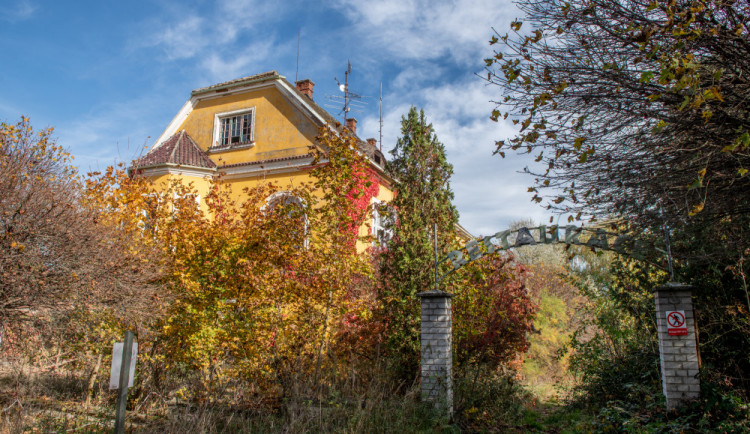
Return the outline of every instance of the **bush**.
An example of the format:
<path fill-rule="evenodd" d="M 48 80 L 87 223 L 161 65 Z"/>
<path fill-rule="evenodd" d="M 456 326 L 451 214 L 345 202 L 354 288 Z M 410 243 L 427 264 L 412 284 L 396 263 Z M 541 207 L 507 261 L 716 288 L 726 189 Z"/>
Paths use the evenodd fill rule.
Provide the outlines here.
<path fill-rule="evenodd" d="M 750 431 L 750 415 L 747 402 L 709 382 L 703 382 L 701 399 L 672 411 L 666 411 L 663 399 L 642 402 L 613 400 L 609 402 L 590 419 L 578 426 L 578 430 L 598 432 L 629 432 L 690 433 L 715 432 L 726 433 L 744 433 Z"/>
<path fill-rule="evenodd" d="M 470 432 L 481 431 L 491 428 L 508 428 L 517 426 L 522 423 L 526 405 L 535 402 L 531 394 L 525 390 L 515 378 L 515 373 L 510 374 L 497 369 L 490 369 L 486 366 L 479 365 L 468 368 L 457 373 L 454 383 L 454 413 L 457 423 L 462 429 Z"/>

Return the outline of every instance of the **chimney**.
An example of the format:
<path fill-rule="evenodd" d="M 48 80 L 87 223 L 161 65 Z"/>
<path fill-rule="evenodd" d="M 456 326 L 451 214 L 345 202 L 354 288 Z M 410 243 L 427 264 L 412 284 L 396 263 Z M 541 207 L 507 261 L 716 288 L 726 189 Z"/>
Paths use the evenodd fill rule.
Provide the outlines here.
<path fill-rule="evenodd" d="M 296 86 L 299 91 L 304 94 L 310 99 L 313 100 L 313 91 L 314 83 L 309 79 L 305 79 L 296 82 Z"/>
<path fill-rule="evenodd" d="M 377 146 L 377 139 L 373 138 L 370 138 L 366 139 L 367 143 L 369 143 L 367 144 L 374 148 L 378 147 Z"/>
<path fill-rule="evenodd" d="M 346 121 L 346 127 L 350 130 L 356 135 L 357 126 L 357 122 L 356 118 L 347 118 Z"/>

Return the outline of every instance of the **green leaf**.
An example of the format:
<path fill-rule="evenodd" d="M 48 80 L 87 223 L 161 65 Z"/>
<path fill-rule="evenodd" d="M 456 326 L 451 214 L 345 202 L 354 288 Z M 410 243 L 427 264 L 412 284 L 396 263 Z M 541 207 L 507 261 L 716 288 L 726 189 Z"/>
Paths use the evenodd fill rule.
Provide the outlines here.
<path fill-rule="evenodd" d="M 586 139 L 585 137 L 579 137 L 574 140 L 574 148 L 579 151 L 580 151 L 581 148 Z"/>
<path fill-rule="evenodd" d="M 659 133 L 668 125 L 665 121 L 661 120 L 659 120 L 659 121 L 655 127 L 653 127 L 652 132 L 655 133 Z"/>
<path fill-rule="evenodd" d="M 644 71 L 642 73 L 639 81 L 642 83 L 648 83 L 652 80 L 654 76 L 654 72 L 650 71 Z"/>
<path fill-rule="evenodd" d="M 722 152 L 734 152 L 738 145 L 738 143 L 733 143 L 735 144 L 728 145 L 722 148 Z"/>
<path fill-rule="evenodd" d="M 748 170 L 744 168 L 740 168 L 739 170 L 738 168 L 738 173 L 740 177 L 744 177 L 746 173 L 747 175 Z"/>
<path fill-rule="evenodd" d="M 690 102 L 691 100 L 690 96 L 686 95 L 683 100 L 680 106 L 679 105 L 679 110 L 683 110 Z"/>

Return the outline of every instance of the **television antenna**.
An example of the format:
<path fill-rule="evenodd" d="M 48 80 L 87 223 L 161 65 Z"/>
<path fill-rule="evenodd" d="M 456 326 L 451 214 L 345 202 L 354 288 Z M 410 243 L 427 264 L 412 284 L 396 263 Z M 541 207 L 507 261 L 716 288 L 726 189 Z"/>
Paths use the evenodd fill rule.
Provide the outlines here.
<path fill-rule="evenodd" d="M 381 80 L 380 87 L 380 92 L 379 113 L 379 146 L 381 153 L 382 151 L 382 134 L 383 124 L 382 105 L 383 101 L 382 90 L 382 82 Z"/>
<path fill-rule="evenodd" d="M 352 92 L 349 88 L 349 78 L 352 73 L 351 63 L 348 61 L 347 69 L 345 72 L 345 79 L 343 84 L 335 76 L 334 79 L 343 95 L 338 95 L 328 96 L 328 100 L 335 104 L 326 104 L 327 107 L 337 108 L 343 106 L 339 113 L 343 113 L 343 124 L 346 125 L 346 121 L 349 116 L 349 112 L 355 111 L 358 112 L 362 110 L 366 104 L 361 100 L 365 97 L 355 92 Z"/>

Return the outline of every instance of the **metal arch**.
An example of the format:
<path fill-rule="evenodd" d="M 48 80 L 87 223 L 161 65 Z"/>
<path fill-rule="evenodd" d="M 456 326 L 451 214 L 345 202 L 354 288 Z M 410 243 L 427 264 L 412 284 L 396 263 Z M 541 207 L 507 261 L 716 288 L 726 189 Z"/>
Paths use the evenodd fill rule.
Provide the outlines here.
<path fill-rule="evenodd" d="M 439 277 L 438 281 L 442 281 L 446 277 L 466 264 L 489 254 L 527 245 L 552 244 L 580 245 L 602 250 L 608 250 L 642 260 L 646 259 L 646 245 L 644 241 L 625 234 L 620 234 L 595 228 L 590 229 L 573 225 L 562 226 L 554 225 L 550 226 L 543 225 L 530 228 L 523 227 L 516 230 L 504 230 L 482 238 L 470 240 L 463 248 L 449 252 L 446 256 L 436 262 L 435 268 L 447 261 L 451 261 L 452 269 Z M 581 240 L 582 235 L 585 241 Z"/>

